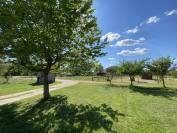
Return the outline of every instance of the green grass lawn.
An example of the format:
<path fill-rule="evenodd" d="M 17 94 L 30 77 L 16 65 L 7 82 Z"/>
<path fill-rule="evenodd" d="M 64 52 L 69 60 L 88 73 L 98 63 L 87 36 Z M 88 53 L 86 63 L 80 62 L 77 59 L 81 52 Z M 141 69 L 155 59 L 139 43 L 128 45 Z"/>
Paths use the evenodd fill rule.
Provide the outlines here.
<path fill-rule="evenodd" d="M 59 79 L 72 80 L 88 81 L 104 82 L 108 79 L 105 77 L 99 76 L 95 76 L 91 77 L 93 76 L 65 76 L 63 77 L 56 77 Z M 114 80 L 119 80 L 120 82 L 120 78 L 116 78 L 118 77 L 114 78 Z M 92 80 L 93 77 L 96 77 L 95 78 Z M 127 80 L 127 77 L 126 78 Z"/>
<path fill-rule="evenodd" d="M 106 133 L 110 132 L 117 133 L 115 132 L 122 133 L 177 133 L 177 87 L 164 89 L 157 87 L 148 87 L 148 85 L 142 85 L 142 83 L 140 87 L 131 87 L 124 85 L 117 85 L 109 86 L 108 84 L 96 83 L 91 84 L 89 83 L 81 83 L 81 84 L 70 87 L 52 92 L 52 97 L 48 102 L 40 101 L 42 95 L 35 97 L 16 103 L 0 107 L 0 132 L 5 133 L 13 132 L 14 133 L 21 132 L 54 133 L 52 132 L 61 133 Z"/>
<path fill-rule="evenodd" d="M 92 76 L 66 76 L 62 77 L 56 77 L 59 79 L 72 80 L 77 80 L 88 81 L 92 81 Z M 106 81 L 101 78 L 100 79 L 100 80 L 101 81 Z"/>
<path fill-rule="evenodd" d="M 41 88 L 44 86 L 42 85 L 34 85 L 35 81 L 36 83 L 36 78 L 10 78 L 10 79 L 7 83 L 4 78 L 0 77 L 0 96 L 10 94 L 16 93 L 20 92 L 27 91 L 35 89 Z M 50 85 L 54 85 L 60 83 L 57 81 L 56 83 Z"/>

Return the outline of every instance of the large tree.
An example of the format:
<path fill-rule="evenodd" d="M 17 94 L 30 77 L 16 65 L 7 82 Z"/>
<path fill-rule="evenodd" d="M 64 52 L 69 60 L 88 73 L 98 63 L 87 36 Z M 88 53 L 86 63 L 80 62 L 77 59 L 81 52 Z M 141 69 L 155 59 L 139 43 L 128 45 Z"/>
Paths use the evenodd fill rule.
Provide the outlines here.
<path fill-rule="evenodd" d="M 150 71 L 154 74 L 159 76 L 162 81 L 164 89 L 165 88 L 166 88 L 164 77 L 169 71 L 170 68 L 173 62 L 171 58 L 169 57 L 162 57 L 160 58 L 159 58 L 155 60 L 154 60 L 148 64 L 147 65 Z"/>
<path fill-rule="evenodd" d="M 105 47 L 105 42 L 100 42 L 100 32 L 97 26 L 96 19 L 93 14 L 94 10 L 92 7 L 92 0 L 29 0 L 0 0 L 0 18 L 1 38 L 0 38 L 3 49 L 9 49 L 8 55 L 15 58 L 14 62 L 23 66 L 33 71 L 42 71 L 44 74 L 44 99 L 48 99 L 49 97 L 48 72 L 49 73 L 53 66 L 57 64 L 58 66 L 75 58 L 79 58 L 85 60 L 93 59 L 104 54 L 100 50 Z"/>
<path fill-rule="evenodd" d="M 139 61 L 125 61 L 121 62 L 119 70 L 121 70 L 121 73 L 125 75 L 128 75 L 130 79 L 131 85 L 132 87 L 133 85 L 133 81 L 135 80 L 135 76 L 141 74 L 143 70 L 145 63 L 145 61 L 143 60 Z"/>

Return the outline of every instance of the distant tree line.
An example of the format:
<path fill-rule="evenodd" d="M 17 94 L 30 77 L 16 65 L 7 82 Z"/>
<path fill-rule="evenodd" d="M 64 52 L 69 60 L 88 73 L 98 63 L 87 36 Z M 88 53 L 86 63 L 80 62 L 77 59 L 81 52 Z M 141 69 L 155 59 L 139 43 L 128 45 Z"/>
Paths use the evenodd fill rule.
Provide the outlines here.
<path fill-rule="evenodd" d="M 5 62 L 1 61 L 0 64 L 0 76 L 31 76 L 36 75 L 36 73 L 29 70 L 19 65 L 16 65 L 10 62 Z"/>
<path fill-rule="evenodd" d="M 175 78 L 177 77 L 177 70 L 175 65 L 171 65 L 173 64 L 173 60 L 169 57 L 162 57 L 151 61 L 147 60 L 143 60 L 127 61 L 123 61 L 117 66 L 112 66 L 106 69 L 107 74 L 110 75 L 111 79 L 110 77 L 109 80 L 112 80 L 115 75 L 124 75 L 129 76 L 129 77 L 131 84 L 129 85 L 133 86 L 133 82 L 135 81 L 135 76 L 139 76 L 143 74 L 143 73 L 147 73 L 158 76 L 159 78 L 162 82 L 164 88 L 166 88 L 165 80 L 165 76 L 168 75 L 169 75 Z"/>
<path fill-rule="evenodd" d="M 98 61 L 92 60 L 88 60 L 84 61 L 77 61 L 71 62 L 62 66 L 58 69 L 56 69 L 56 73 L 57 73 L 62 76 L 62 75 L 65 76 L 91 76 L 96 75 L 100 73 L 103 73 L 104 72 L 104 68 L 103 67 Z"/>

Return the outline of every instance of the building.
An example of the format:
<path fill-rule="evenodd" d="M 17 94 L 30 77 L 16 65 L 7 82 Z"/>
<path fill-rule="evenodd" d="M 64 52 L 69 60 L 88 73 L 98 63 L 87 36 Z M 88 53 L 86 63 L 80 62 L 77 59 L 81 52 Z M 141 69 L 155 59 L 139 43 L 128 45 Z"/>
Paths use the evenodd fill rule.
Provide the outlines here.
<path fill-rule="evenodd" d="M 38 72 L 37 75 L 37 84 L 43 84 L 44 82 L 44 73 L 42 72 Z M 55 81 L 55 74 L 53 73 L 49 73 L 48 76 L 48 83 L 54 83 Z"/>
<path fill-rule="evenodd" d="M 153 78 L 152 74 L 149 72 L 144 72 L 141 76 L 142 79 L 147 80 L 152 80 Z"/>

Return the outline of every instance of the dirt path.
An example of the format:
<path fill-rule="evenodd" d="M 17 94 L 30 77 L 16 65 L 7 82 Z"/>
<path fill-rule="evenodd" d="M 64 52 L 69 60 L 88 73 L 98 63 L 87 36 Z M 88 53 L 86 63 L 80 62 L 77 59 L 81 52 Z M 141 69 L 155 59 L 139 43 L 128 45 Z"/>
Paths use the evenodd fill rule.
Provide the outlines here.
<path fill-rule="evenodd" d="M 12 94 L 7 95 L 3 96 L 0 96 L 0 105 L 8 104 L 11 103 L 27 98 L 41 94 L 43 94 L 43 89 L 41 88 L 39 89 L 37 89 L 23 92 Z M 79 83 L 79 81 L 65 80 L 60 80 L 61 84 L 50 87 L 50 91 L 58 90 L 66 87 L 72 86 Z"/>
<path fill-rule="evenodd" d="M 43 94 L 43 89 L 41 88 L 39 89 L 37 89 L 23 92 L 12 94 L 7 95 L 3 96 L 0 96 L 0 106 L 6 104 L 12 103 L 20 100 L 34 96 L 41 94 Z M 92 84 L 97 83 L 106 83 L 108 82 L 103 82 L 89 81 L 69 80 L 58 80 L 62 83 L 61 84 L 52 86 L 50 87 L 50 91 L 52 91 L 60 89 L 67 87 L 72 86 L 79 83 L 91 83 L 89 84 L 94 83 Z"/>

